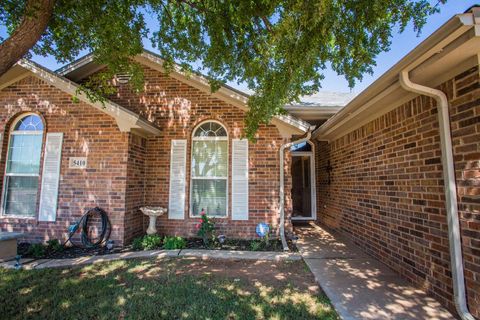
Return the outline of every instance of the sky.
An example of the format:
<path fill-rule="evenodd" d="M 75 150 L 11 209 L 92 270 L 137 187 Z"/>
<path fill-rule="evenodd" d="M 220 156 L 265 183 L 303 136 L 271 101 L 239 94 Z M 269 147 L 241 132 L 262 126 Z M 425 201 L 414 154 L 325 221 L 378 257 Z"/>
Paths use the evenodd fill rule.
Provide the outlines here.
<path fill-rule="evenodd" d="M 419 36 L 414 30 L 412 24 L 408 25 L 404 32 L 400 34 L 398 32 L 393 34 L 391 48 L 388 52 L 381 53 L 376 59 L 377 64 L 372 75 L 364 74 L 364 79 L 353 88 L 352 92 L 358 94 L 383 74 L 441 26 L 456 14 L 465 12 L 467 9 L 476 4 L 480 4 L 480 0 L 448 0 L 447 3 L 440 7 L 440 12 L 429 17 Z M 328 91 L 349 92 L 348 84 L 344 78 L 338 75 L 332 70 L 325 71 L 325 79 L 322 84 L 323 89 Z"/>
<path fill-rule="evenodd" d="M 419 36 L 413 29 L 412 24 L 408 25 L 403 33 L 394 32 L 392 40 L 391 49 L 387 52 L 381 53 L 376 60 L 377 64 L 373 69 L 373 75 L 365 74 L 363 80 L 357 83 L 353 89 L 349 89 L 347 81 L 342 76 L 338 76 L 335 72 L 329 69 L 324 71 L 325 78 L 322 83 L 322 91 L 330 91 L 358 94 L 384 73 L 404 56 L 407 54 L 448 20 L 455 14 L 462 13 L 472 6 L 480 3 L 479 0 L 448 0 L 446 4 L 440 6 L 440 12 L 429 17 Z M 60 68 L 62 64 L 57 63 L 54 58 L 50 57 L 34 56 L 32 60 L 52 70 Z M 227 83 L 238 89 L 246 91 L 246 87 L 241 84 L 233 83 Z M 146 49 L 152 50 L 149 40 L 144 43 Z M 5 36 L 5 30 L 4 26 L 0 26 L 0 34 Z M 437 0 L 432 0 L 432 2 L 437 2 Z"/>

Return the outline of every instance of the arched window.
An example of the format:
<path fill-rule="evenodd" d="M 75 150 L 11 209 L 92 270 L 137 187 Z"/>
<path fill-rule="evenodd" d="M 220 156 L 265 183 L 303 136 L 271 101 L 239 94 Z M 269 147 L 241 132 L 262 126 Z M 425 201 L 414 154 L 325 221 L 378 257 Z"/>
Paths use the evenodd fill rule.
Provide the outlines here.
<path fill-rule="evenodd" d="M 23 216 L 34 216 L 36 212 L 36 204 L 39 180 L 40 162 L 44 127 L 42 119 L 37 114 L 27 114 L 22 116 L 13 123 L 10 132 L 4 181 L 3 208 L 4 215 Z"/>
<path fill-rule="evenodd" d="M 209 121 L 201 124 L 194 130 L 192 140 L 191 182 L 191 190 L 190 194 L 191 212 L 192 216 L 199 216 L 202 211 L 210 216 L 223 217 L 227 217 L 227 206 L 228 156 L 228 137 L 226 129 L 219 123 L 215 121 Z"/>

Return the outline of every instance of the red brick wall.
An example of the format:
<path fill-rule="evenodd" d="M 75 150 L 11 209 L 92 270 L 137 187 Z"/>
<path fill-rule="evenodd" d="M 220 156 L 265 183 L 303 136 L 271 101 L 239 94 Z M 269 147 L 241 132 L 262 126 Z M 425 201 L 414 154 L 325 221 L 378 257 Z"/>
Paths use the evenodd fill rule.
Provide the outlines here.
<path fill-rule="evenodd" d="M 425 288 L 433 296 L 450 309 L 454 311 L 448 244 L 448 236 L 442 173 L 440 142 L 435 101 L 422 95 L 331 143 L 319 142 L 317 148 L 317 204 L 319 221 L 348 235 L 368 253 L 385 263 L 415 284 Z M 450 114 L 462 234 L 462 241 L 469 308 L 475 316 L 480 317 L 480 126 L 480 85 L 478 67 L 460 74 L 439 87 L 447 94 L 450 104 Z M 332 168 L 330 186 L 326 169 L 329 159 Z"/>
<path fill-rule="evenodd" d="M 3 182 L 4 166 L 8 141 L 8 124 L 22 112 L 31 111 L 39 113 L 45 120 L 45 132 L 64 132 L 62 152 L 57 218 L 56 222 L 39 222 L 35 219 L 13 219 L 6 216 L 0 216 L 0 230 L 5 231 L 20 231 L 26 234 L 25 241 L 44 241 L 52 238 L 65 239 L 67 227 L 78 219 L 83 213 L 86 207 L 100 206 L 108 212 L 113 226 L 111 238 L 119 244 L 123 244 L 125 201 L 126 175 L 127 161 L 127 152 L 129 144 L 129 134 L 119 132 L 115 120 L 85 103 L 73 103 L 71 96 L 33 77 L 29 77 L 0 91 L 0 130 L 5 134 L 1 156 L 0 174 Z M 68 157 L 77 157 L 85 155 L 88 159 L 88 170 L 68 169 Z M 41 162 L 43 165 L 43 154 Z"/>
<path fill-rule="evenodd" d="M 125 210 L 125 219 L 124 223 L 125 233 L 125 240 L 127 243 L 135 237 L 142 235 L 144 230 L 144 223 L 145 217 L 139 209 L 145 202 L 145 182 L 146 170 L 145 166 L 146 162 L 146 139 L 133 134 L 129 134 L 127 172 L 127 184 L 125 198 L 126 203 Z"/>
<path fill-rule="evenodd" d="M 187 139 L 189 156 L 192 130 L 199 123 L 208 119 L 218 120 L 227 128 L 229 136 L 229 176 L 231 172 L 231 139 L 242 137 L 245 113 L 237 108 L 154 70 L 145 68 L 146 91 L 138 95 L 130 92 L 126 86 L 119 88 L 119 93 L 112 100 L 135 111 L 157 124 L 163 131 L 159 137 L 142 138 L 132 133 L 123 133 L 119 131 L 114 119 L 84 103 L 74 103 L 69 95 L 31 76 L 2 90 L 0 94 L 0 114 L 1 130 L 8 133 L 8 123 L 21 111 L 36 111 L 45 118 L 46 132 L 64 132 L 57 222 L 39 222 L 35 219 L 16 219 L 0 216 L 0 229 L 26 232 L 25 241 L 43 241 L 53 238 L 63 239 L 66 235 L 65 230 L 82 215 L 86 207 L 100 206 L 108 212 L 113 225 L 112 239 L 121 245 L 144 232 L 146 219 L 138 208 L 144 205 L 159 205 L 168 207 L 170 145 L 171 139 Z M 255 226 L 259 221 L 270 223 L 275 229 L 278 225 L 279 147 L 287 140 L 282 138 L 274 125 L 260 127 L 257 143 L 249 143 L 250 174 L 249 205 L 249 221 L 231 221 L 229 212 L 227 219 L 217 219 L 218 232 L 231 237 L 255 237 Z M 190 218 L 186 210 L 185 220 L 168 220 L 166 216 L 159 219 L 158 224 L 160 233 L 190 236 L 195 235 L 198 218 Z M 68 157 L 85 155 L 88 159 L 88 170 L 68 169 Z M 189 206 L 190 156 L 187 157 L 187 211 Z M 285 190 L 291 190 L 287 164 Z M 5 139 L 1 160 L 5 159 L 8 139 Z M 288 191 L 286 195 L 287 215 L 291 205 Z M 231 175 L 227 187 L 231 191 Z"/>
<path fill-rule="evenodd" d="M 162 135 L 146 140 L 145 204 L 168 207 L 169 187 L 170 151 L 172 139 L 188 139 L 187 162 L 187 180 L 185 220 L 169 220 L 164 216 L 158 219 L 158 228 L 161 233 L 189 236 L 196 234 L 195 225 L 199 218 L 189 218 L 189 195 L 191 140 L 191 135 L 195 126 L 204 120 L 213 119 L 221 122 L 227 129 L 229 137 L 229 176 L 231 172 L 231 138 L 241 138 L 245 113 L 239 109 L 190 86 L 149 68 L 145 68 L 146 91 L 138 95 L 131 92 L 127 86 L 120 86 L 118 94 L 110 99 L 138 113 L 158 125 L 162 130 Z M 255 237 L 255 226 L 260 220 L 278 226 L 279 148 L 284 141 L 274 125 L 261 126 L 257 136 L 258 142 L 249 144 L 250 173 L 249 178 L 250 183 L 249 196 L 249 221 L 231 221 L 230 208 L 227 219 L 216 219 L 218 231 L 232 237 Z M 231 176 L 228 183 L 228 190 L 231 191 Z M 290 190 L 288 178 L 286 190 Z M 229 207 L 231 203 L 231 195 L 229 195 Z"/>

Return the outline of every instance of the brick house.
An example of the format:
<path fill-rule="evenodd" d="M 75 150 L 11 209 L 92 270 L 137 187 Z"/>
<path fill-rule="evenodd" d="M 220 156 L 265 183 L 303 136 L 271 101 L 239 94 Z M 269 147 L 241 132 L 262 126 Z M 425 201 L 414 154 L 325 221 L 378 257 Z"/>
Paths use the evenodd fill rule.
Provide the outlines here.
<path fill-rule="evenodd" d="M 369 254 L 383 262 L 416 285 L 423 288 L 451 310 L 455 310 L 454 289 L 459 292 L 458 305 L 466 295 L 466 304 L 475 317 L 480 317 L 480 73 L 479 69 L 480 49 L 480 11 L 478 7 L 453 17 L 446 23 L 326 122 L 313 132 L 312 137 L 316 141 L 317 195 L 318 221 L 348 236 Z"/>
<path fill-rule="evenodd" d="M 21 61 L 0 79 L 0 127 L 1 137 L 0 170 L 3 174 L 0 230 L 23 231 L 31 242 L 64 237 L 67 227 L 82 215 L 84 208 L 98 205 L 108 212 L 113 228 L 112 238 L 122 246 L 144 232 L 146 220 L 138 208 L 147 205 L 167 207 L 169 212 L 157 221 L 160 233 L 193 236 L 201 209 L 215 217 L 220 231 L 229 237 L 254 238 L 256 223 L 267 222 L 276 229 L 281 226 L 282 194 L 287 233 L 292 231 L 291 220 L 315 220 L 350 237 L 362 248 L 432 295 L 450 309 L 454 310 L 454 291 L 465 292 L 466 304 L 475 317 L 480 317 L 480 40 L 480 12 L 474 8 L 464 14 L 456 15 L 349 103 L 346 96 L 328 97 L 326 103 L 315 101 L 309 104 L 286 106 L 289 115 L 277 117 L 258 131 L 256 144 L 242 139 L 247 95 L 225 86 L 213 95 L 206 80 L 199 76 L 187 76 L 178 70 L 165 75 L 160 58 L 148 51 L 135 58 L 145 69 L 145 91 L 139 94 L 131 93 L 120 74 L 115 80 L 118 91 L 104 105 L 93 102 L 77 91 L 78 84 L 103 68 L 87 56 L 54 73 L 28 61 Z"/>
<path fill-rule="evenodd" d="M 304 135 L 311 126 L 307 122 L 290 115 L 277 117 L 258 131 L 256 144 L 242 138 L 247 95 L 225 86 L 212 95 L 208 82 L 200 76 L 187 76 L 177 70 L 166 75 L 159 57 L 147 51 L 135 58 L 144 68 L 146 90 L 139 94 L 132 92 L 121 76 L 113 80 L 119 90 L 103 104 L 90 101 L 85 95 L 77 90 L 80 83 L 103 67 L 94 63 L 90 54 L 56 72 L 48 70 L 30 61 L 21 61 L 0 79 L 0 111 L 2 139 L 0 171 L 4 173 L 0 225 L 1 230 L 24 232 L 26 241 L 44 241 L 52 238 L 65 239 L 67 227 L 83 216 L 85 208 L 99 206 L 107 212 L 112 224 L 111 239 L 121 246 L 145 232 L 147 219 L 138 208 L 144 206 L 164 206 L 169 212 L 157 220 L 159 233 L 186 236 L 196 236 L 195 226 L 202 209 L 215 218 L 219 232 L 234 238 L 255 238 L 255 226 L 260 222 L 268 222 L 276 231 L 279 223 L 279 205 L 280 147 L 296 136 Z M 288 216 L 291 212 L 289 167 L 285 164 L 285 211 Z M 313 151 L 309 151 L 310 159 L 313 166 Z M 287 227 L 291 232 L 291 224 L 287 223 Z M 284 163 L 289 162 L 288 154 Z"/>

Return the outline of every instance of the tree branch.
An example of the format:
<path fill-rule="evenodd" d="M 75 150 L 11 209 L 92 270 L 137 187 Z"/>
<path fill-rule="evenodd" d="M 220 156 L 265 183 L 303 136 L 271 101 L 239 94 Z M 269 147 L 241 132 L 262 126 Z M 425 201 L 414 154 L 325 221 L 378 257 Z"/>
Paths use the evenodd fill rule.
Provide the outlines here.
<path fill-rule="evenodd" d="M 264 23 L 266 28 L 269 33 L 272 33 L 272 26 L 270 22 L 267 17 L 263 16 L 261 18 L 263 22 Z"/>
<path fill-rule="evenodd" d="M 51 16 L 54 8 L 55 0 L 28 0 L 25 7 L 24 15 L 20 24 L 11 35 L 10 37 L 0 44 L 0 76 L 7 72 L 14 64 L 27 54 L 30 49 L 35 45 L 47 28 Z"/>

